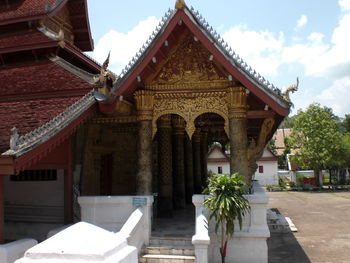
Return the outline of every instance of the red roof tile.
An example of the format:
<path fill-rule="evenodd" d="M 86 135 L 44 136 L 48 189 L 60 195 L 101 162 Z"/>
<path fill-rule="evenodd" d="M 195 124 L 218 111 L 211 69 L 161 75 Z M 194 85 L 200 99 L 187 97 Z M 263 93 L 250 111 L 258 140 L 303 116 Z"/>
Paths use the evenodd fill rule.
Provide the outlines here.
<path fill-rule="evenodd" d="M 0 36 L 0 53 L 2 53 L 2 49 L 6 49 L 16 47 L 30 46 L 31 45 L 45 43 L 49 42 L 53 42 L 52 40 L 47 37 L 42 33 L 41 32 L 32 30 L 33 31 L 21 32 L 17 34 L 11 35 Z"/>
<path fill-rule="evenodd" d="M 53 5 L 56 1 L 57 0 L 24 0 L 20 1 L 15 1 L 15 3 L 11 4 L 9 8 L 6 4 L 4 4 L 0 5 L 0 24 L 5 21 L 36 16 L 45 14 L 46 13 L 45 6 L 49 7 Z M 12 2 L 11 0 L 10 3 Z"/>
<path fill-rule="evenodd" d="M 29 100 L 10 102 L 0 102 L 0 152 L 4 152 L 9 148 L 10 130 L 14 126 L 18 128 L 20 135 L 22 135 L 39 127 L 47 122 L 62 112 L 68 107 L 82 97 L 80 96 L 73 97 L 44 99 Z"/>
<path fill-rule="evenodd" d="M 80 94 L 84 94 L 91 90 L 92 86 L 53 62 L 49 61 L 48 62 L 14 68 L 0 70 L 0 100 L 4 100 L 4 97 L 12 95 L 14 97 L 19 99 L 26 94 L 35 94 L 56 92 L 63 91 L 65 92 L 65 96 L 68 96 L 67 92 L 81 91 Z"/>

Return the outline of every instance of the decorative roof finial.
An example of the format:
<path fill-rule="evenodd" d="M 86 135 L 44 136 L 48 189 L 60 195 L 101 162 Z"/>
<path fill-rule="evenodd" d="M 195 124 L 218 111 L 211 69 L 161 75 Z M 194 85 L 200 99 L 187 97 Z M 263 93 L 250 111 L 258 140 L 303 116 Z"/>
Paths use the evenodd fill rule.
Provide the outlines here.
<path fill-rule="evenodd" d="M 291 100 L 289 96 L 289 93 L 293 93 L 298 90 L 299 83 L 299 79 L 297 76 L 297 79 L 296 84 L 290 86 L 282 93 L 282 97 L 287 101 L 290 103 L 291 103 Z"/>
<path fill-rule="evenodd" d="M 184 0 L 176 0 L 176 4 L 175 5 L 176 9 L 184 9 L 184 8 L 186 5 Z"/>

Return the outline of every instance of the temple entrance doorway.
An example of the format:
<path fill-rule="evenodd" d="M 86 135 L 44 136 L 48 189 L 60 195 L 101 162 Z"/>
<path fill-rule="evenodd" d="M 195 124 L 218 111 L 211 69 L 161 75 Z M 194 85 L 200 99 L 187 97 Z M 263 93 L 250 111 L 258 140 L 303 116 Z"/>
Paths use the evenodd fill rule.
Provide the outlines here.
<path fill-rule="evenodd" d="M 153 227 L 152 235 L 159 237 L 190 237 L 194 234 L 195 228 L 195 208 L 192 202 L 192 198 L 193 194 L 201 194 L 207 185 L 208 174 L 207 165 L 207 159 L 208 147 L 214 141 L 218 141 L 223 145 L 227 144 L 228 139 L 225 129 L 225 119 L 217 113 L 207 112 L 196 117 L 193 123 L 195 130 L 190 138 L 186 129 L 188 126 L 184 118 L 177 114 L 165 114 L 157 119 L 157 131 L 153 139 L 154 173 L 153 188 L 156 193 L 156 210 Z"/>

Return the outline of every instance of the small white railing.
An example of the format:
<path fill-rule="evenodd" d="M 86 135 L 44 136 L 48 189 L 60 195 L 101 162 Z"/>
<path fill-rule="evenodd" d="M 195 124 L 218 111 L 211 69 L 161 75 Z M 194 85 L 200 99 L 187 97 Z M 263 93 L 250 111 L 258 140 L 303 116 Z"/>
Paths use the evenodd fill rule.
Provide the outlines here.
<path fill-rule="evenodd" d="M 151 232 L 152 208 L 153 200 L 153 196 L 79 196 L 78 201 L 81 207 L 81 220 L 101 227 L 107 230 L 120 234 L 127 239 L 128 245 L 135 246 L 138 250 L 139 255 L 143 245 L 148 245 Z"/>
<path fill-rule="evenodd" d="M 268 197 L 262 187 L 257 182 L 253 182 L 253 193 L 245 196 L 249 202 L 251 207 L 250 212 L 245 215 L 243 219 L 242 229 L 240 229 L 237 221 L 235 224 L 235 229 L 233 238 L 228 241 L 227 250 L 226 262 L 257 263 L 268 263 L 267 246 L 266 241 L 270 234 L 267 224 L 266 215 L 267 215 L 266 208 L 268 201 Z M 192 243 L 194 244 L 196 257 L 197 262 L 206 262 L 217 263 L 221 262 L 221 257 L 219 252 L 220 244 L 220 237 L 216 235 L 214 230 L 215 222 L 209 222 L 209 227 L 207 224 L 207 219 L 209 219 L 207 208 L 203 204 L 207 196 L 203 195 L 194 195 L 192 200 L 196 208 L 196 232 L 192 239 Z"/>
<path fill-rule="evenodd" d="M 193 195 L 192 200 L 193 204 L 194 204 L 196 209 L 195 234 L 192 238 L 192 244 L 194 245 L 195 251 L 196 262 L 201 263 L 208 263 L 208 247 L 210 243 L 209 231 L 208 226 L 208 213 L 207 209 L 203 205 L 203 195 Z"/>
<path fill-rule="evenodd" d="M 122 236 L 126 238 L 128 244 L 137 248 L 139 255 L 141 251 L 141 250 L 144 245 L 149 243 L 149 239 L 150 235 L 149 230 L 147 226 L 145 221 L 147 221 L 145 213 L 146 208 L 137 208 L 130 216 L 122 228 L 118 233 Z"/>

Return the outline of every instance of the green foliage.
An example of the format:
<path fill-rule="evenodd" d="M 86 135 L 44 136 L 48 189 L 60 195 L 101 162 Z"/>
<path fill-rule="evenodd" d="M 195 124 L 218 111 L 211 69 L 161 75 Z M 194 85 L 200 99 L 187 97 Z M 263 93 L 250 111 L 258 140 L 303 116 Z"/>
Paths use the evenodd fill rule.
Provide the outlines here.
<path fill-rule="evenodd" d="M 296 115 L 292 116 L 288 116 L 284 119 L 279 128 L 293 128 L 294 126 L 294 122 Z"/>
<path fill-rule="evenodd" d="M 343 120 L 341 124 L 343 133 L 350 133 L 350 114 L 345 114 L 345 118 Z"/>
<path fill-rule="evenodd" d="M 350 133 L 347 133 L 342 136 L 343 158 L 344 158 L 345 167 L 350 167 Z M 348 116 L 350 117 L 350 115 L 345 115 Z"/>
<path fill-rule="evenodd" d="M 278 167 L 282 169 L 288 169 L 287 158 L 287 154 L 289 154 L 291 153 L 291 149 L 292 145 L 289 137 L 284 137 L 284 145 L 285 147 L 282 155 L 280 157 L 279 155 L 278 163 Z"/>
<path fill-rule="evenodd" d="M 212 175 L 209 179 L 208 187 L 206 191 L 210 196 L 204 201 L 204 205 L 207 206 L 210 212 L 210 219 L 214 218 L 216 223 L 215 226 L 215 232 L 218 233 L 219 228 L 221 225 L 221 245 L 220 252 L 224 263 L 227 241 L 233 236 L 235 221 L 237 218 L 240 228 L 242 228 L 242 221 L 245 214 L 249 209 L 250 207 L 248 200 L 242 195 L 247 194 L 248 185 L 245 182 L 244 177 L 236 173 L 232 175 L 218 174 Z"/>
<path fill-rule="evenodd" d="M 277 148 L 275 142 L 276 144 L 276 139 L 272 138 L 268 143 L 267 145 L 268 149 L 276 155 L 277 155 Z"/>
<path fill-rule="evenodd" d="M 294 121 L 294 125 L 290 139 L 293 147 L 298 149 L 296 154 L 293 158 L 301 168 L 310 168 L 318 171 L 331 165 L 334 165 L 337 161 L 342 152 L 341 135 L 339 131 L 338 121 L 336 119 L 329 108 L 323 107 L 323 108 L 318 104 L 311 104 L 305 112 L 300 110 L 299 111 Z"/>

